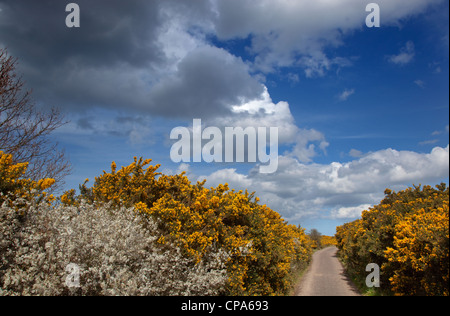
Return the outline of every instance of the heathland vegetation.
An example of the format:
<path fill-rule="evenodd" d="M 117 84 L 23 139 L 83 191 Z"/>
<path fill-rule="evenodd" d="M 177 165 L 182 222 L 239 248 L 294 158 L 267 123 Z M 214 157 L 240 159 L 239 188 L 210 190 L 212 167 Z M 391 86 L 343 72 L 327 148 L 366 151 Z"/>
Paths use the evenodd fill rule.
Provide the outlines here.
<path fill-rule="evenodd" d="M 150 166 L 150 160 L 137 159 L 131 164 L 118 170 L 114 162 L 110 171 L 98 176 L 90 189 L 84 183 L 77 197 L 72 189 L 58 198 L 44 192 L 54 184 L 54 179 L 31 180 L 22 178 L 26 171 L 27 163 L 14 163 L 12 155 L 0 153 L 1 204 L 0 221 L 1 242 L 0 285 L 3 295 L 108 295 L 113 294 L 168 295 L 280 295 L 288 293 L 292 286 L 293 275 L 309 263 L 311 252 L 311 242 L 302 228 L 286 223 L 279 214 L 259 202 L 258 198 L 248 192 L 230 190 L 226 184 L 207 189 L 204 182 L 192 184 L 184 174 L 169 176 L 157 172 L 159 166 Z M 79 286 L 67 287 L 68 266 L 77 266 Z"/>
<path fill-rule="evenodd" d="M 340 256 L 350 274 L 363 283 L 367 274 L 365 268 L 370 263 L 376 263 L 381 269 L 381 282 L 376 294 L 393 295 L 449 295 L 449 189 L 444 183 L 434 188 L 430 186 L 415 186 L 399 192 L 394 192 L 389 189 L 385 191 L 385 197 L 380 204 L 364 212 L 361 219 L 346 224 L 337 228 L 337 239 Z"/>
<path fill-rule="evenodd" d="M 159 166 L 150 165 L 151 160 L 136 159 L 129 165 L 118 169 L 113 161 L 110 172 L 105 172 L 96 178 L 91 188 L 84 182 L 78 195 L 72 189 L 59 196 L 51 195 L 70 171 L 70 165 L 49 135 L 65 122 L 55 109 L 46 114 L 36 109 L 29 92 L 23 90 L 24 84 L 15 72 L 16 61 L 3 48 L 0 52 L 0 233 L 0 295 L 254 295 L 281 295 L 289 292 L 296 272 L 308 265 L 312 251 L 311 242 L 301 227 L 290 225 L 276 212 L 261 203 L 253 193 L 230 190 L 227 184 L 207 188 L 205 182 L 191 183 L 185 175 L 166 175 L 158 172 Z"/>
<path fill-rule="evenodd" d="M 164 175 L 148 160 L 135 158 L 129 165 L 119 168 L 113 161 L 110 172 L 105 171 L 89 184 L 88 178 L 79 188 L 78 193 L 73 189 L 56 196 L 57 188 L 61 188 L 64 178 L 70 171 L 70 166 L 63 153 L 48 135 L 65 122 L 55 109 L 46 114 L 36 110 L 29 93 L 23 91 L 23 83 L 14 72 L 16 60 L 0 49 L 0 295 L 281 295 L 290 294 L 297 275 L 309 264 L 313 250 L 337 244 L 342 261 L 356 279 L 365 279 L 367 263 L 375 263 L 381 267 L 381 294 L 416 295 L 449 295 L 449 189 L 443 184 L 436 187 L 415 187 L 397 193 L 387 190 L 385 199 L 378 205 L 363 213 L 361 219 L 338 227 L 336 237 L 323 236 L 315 229 L 307 235 L 302 227 L 290 225 L 276 212 L 260 202 L 253 192 L 231 190 L 227 184 L 207 188 L 205 181 L 193 183 L 184 175 Z"/>

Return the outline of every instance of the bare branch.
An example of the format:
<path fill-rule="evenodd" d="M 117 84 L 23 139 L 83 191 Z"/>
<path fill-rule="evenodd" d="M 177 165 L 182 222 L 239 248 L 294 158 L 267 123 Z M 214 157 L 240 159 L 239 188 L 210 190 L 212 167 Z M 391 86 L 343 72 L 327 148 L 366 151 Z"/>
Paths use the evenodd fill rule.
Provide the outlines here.
<path fill-rule="evenodd" d="M 24 83 L 21 78 L 16 75 L 15 71 L 17 59 L 9 55 L 5 49 L 0 49 L 0 150 L 13 155 L 16 162 L 29 162 L 29 166 L 26 177 L 35 180 L 43 178 L 53 178 L 57 181 L 57 185 L 62 183 L 64 177 L 70 173 L 70 165 L 65 156 L 64 152 L 58 150 L 57 145 L 49 136 L 54 131 L 63 125 L 67 123 L 57 109 L 53 109 L 48 113 L 44 113 L 37 110 L 35 105 L 31 99 L 31 91 L 24 91 Z"/>

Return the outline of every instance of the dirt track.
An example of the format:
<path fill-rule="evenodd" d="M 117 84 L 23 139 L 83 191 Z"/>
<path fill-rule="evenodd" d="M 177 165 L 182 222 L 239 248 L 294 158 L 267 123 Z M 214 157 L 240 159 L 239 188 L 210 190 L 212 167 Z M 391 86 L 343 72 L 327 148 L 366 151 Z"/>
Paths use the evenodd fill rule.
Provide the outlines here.
<path fill-rule="evenodd" d="M 351 282 L 346 276 L 342 265 L 336 256 L 337 252 L 337 247 L 329 247 L 316 252 L 313 256 L 312 262 L 308 270 L 302 278 L 296 292 L 296 296 L 360 296 L 360 295 Z"/>

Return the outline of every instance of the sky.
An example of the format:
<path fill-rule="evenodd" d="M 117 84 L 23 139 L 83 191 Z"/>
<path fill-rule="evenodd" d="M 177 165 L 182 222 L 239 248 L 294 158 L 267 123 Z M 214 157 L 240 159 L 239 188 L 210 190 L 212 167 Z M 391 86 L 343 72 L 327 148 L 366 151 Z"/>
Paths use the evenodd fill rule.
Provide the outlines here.
<path fill-rule="evenodd" d="M 377 0 L 380 11 L 380 27 L 368 28 L 366 6 L 373 1 L 355 0 L 154 0 L 83 0 L 73 1 L 80 7 L 80 26 L 68 28 L 66 6 L 71 1 L 0 0 L 0 46 L 19 59 L 18 71 L 29 89 L 33 90 L 33 99 L 42 112 L 56 106 L 70 122 L 52 134 L 73 164 L 73 174 L 66 178 L 66 189 L 75 188 L 87 178 L 92 181 L 115 161 L 118 166 L 130 165 L 134 156 L 154 159 L 152 164 L 161 164 L 160 172 L 175 174 L 185 171 L 192 182 L 205 179 L 207 188 L 226 182 L 233 189 L 255 191 L 261 202 L 278 212 L 291 224 L 299 224 L 308 230 L 315 228 L 324 234 L 334 235 L 335 227 L 359 218 L 362 211 L 380 202 L 386 188 L 401 190 L 414 184 L 435 185 L 449 180 L 449 2 L 445 0 Z M 169 152 L 176 141 L 169 137 L 175 127 L 193 128 L 194 119 L 201 119 L 203 128 L 216 127 L 222 131 L 227 127 L 278 128 L 278 170 L 268 174 L 260 173 L 260 163 L 173 162 Z"/>

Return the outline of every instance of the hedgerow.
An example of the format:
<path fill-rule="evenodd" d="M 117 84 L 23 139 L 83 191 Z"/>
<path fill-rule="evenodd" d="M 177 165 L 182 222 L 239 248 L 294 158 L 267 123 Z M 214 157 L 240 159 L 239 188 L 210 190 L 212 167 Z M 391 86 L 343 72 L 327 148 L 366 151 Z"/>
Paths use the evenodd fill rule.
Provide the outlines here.
<path fill-rule="evenodd" d="M 370 263 L 377 263 L 381 268 L 381 293 L 399 295 L 449 295 L 449 189 L 444 183 L 433 188 L 429 186 L 409 188 L 397 193 L 387 189 L 385 199 L 378 205 L 363 213 L 361 219 L 337 228 L 337 238 L 340 256 L 351 273 L 362 279 L 366 277 L 365 266 Z"/>
<path fill-rule="evenodd" d="M 248 192 L 230 190 L 227 183 L 214 188 L 205 188 L 205 181 L 192 184 L 184 174 L 169 176 L 156 172 L 160 166 L 150 166 L 151 160 L 135 159 L 134 163 L 119 170 L 113 161 L 110 172 L 105 172 L 95 179 L 93 187 L 88 189 L 84 184 L 81 189 L 82 193 L 81 198 L 89 199 L 91 203 L 112 203 L 129 207 L 133 206 L 140 213 L 157 222 L 161 235 L 159 242 L 163 244 L 167 241 L 173 242 L 181 248 L 184 254 L 198 262 L 212 249 L 221 249 L 230 255 L 227 264 L 227 274 L 226 295 L 278 295 L 288 293 L 292 284 L 290 276 L 293 267 L 307 266 L 311 253 L 310 242 L 302 228 L 287 224 L 280 215 L 266 206 L 259 204 L 259 199 Z M 76 199 L 62 196 L 76 203 Z"/>
<path fill-rule="evenodd" d="M 30 186 L 19 186 L 21 171 L 9 177 L 2 177 L 2 203 L 0 217 L 1 245 L 0 289 L 2 295 L 279 295 L 288 293 L 291 288 L 292 273 L 308 264 L 311 253 L 310 242 L 303 229 L 286 223 L 278 213 L 259 203 L 259 199 L 249 192 L 230 190 L 227 184 L 207 189 L 204 182 L 192 184 L 184 174 L 169 176 L 157 172 L 160 166 L 150 166 L 151 160 L 135 159 L 134 163 L 119 170 L 114 162 L 110 170 L 97 177 L 91 189 L 87 187 L 88 179 L 80 188 L 80 196 L 73 190 L 67 191 L 55 202 L 44 193 L 45 184 L 50 185 L 52 180 L 43 180 Z M 71 263 L 79 267 L 80 288 L 69 288 L 65 282 Z M 0 170 L 13 171 L 27 166 L 16 166 L 2 154 Z M 17 193 L 22 195 L 18 204 Z"/>
<path fill-rule="evenodd" d="M 87 295 L 91 296 L 120 295 L 158 296 L 163 295 L 218 295 L 222 293 L 226 278 L 225 265 L 227 254 L 219 252 L 211 253 L 199 263 L 183 256 L 179 248 L 169 242 L 162 246 L 157 242 L 158 236 L 156 224 L 146 220 L 144 227 L 140 217 L 131 209 L 107 207 L 96 207 L 83 203 L 76 207 L 65 206 L 53 207 L 43 203 L 36 206 L 30 206 L 25 214 L 21 214 L 8 207 L 0 207 L 0 229 L 2 240 L 0 247 L 1 258 L 0 267 L 0 288 L 3 295 Z M 66 281 L 70 274 L 67 269 L 71 264 L 79 267 L 79 287 L 68 287 Z"/>

